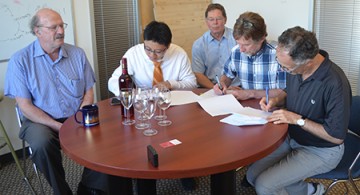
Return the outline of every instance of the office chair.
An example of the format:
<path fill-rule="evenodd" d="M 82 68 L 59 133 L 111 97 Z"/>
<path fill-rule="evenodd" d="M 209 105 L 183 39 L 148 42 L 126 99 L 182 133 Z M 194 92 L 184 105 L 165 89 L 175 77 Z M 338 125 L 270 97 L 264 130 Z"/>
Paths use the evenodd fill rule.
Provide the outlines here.
<path fill-rule="evenodd" d="M 5 129 L 1 120 L 0 121 L 0 129 L 2 136 L 0 136 L 0 140 L 3 141 L 4 141 L 4 143 L 0 145 L 0 149 L 6 146 L 8 146 L 9 149 L 13 157 L 16 164 L 18 170 L 22 178 L 29 187 L 30 191 L 31 189 L 32 194 L 36 195 L 36 194 L 27 177 L 26 176 L 24 171 L 20 164 L 20 162 L 16 153 Z M 0 103 L 2 99 L 3 98 L 1 93 L 0 96 Z"/>
<path fill-rule="evenodd" d="M 353 96 L 352 100 L 351 111 L 350 119 L 348 129 L 352 132 L 348 132 L 345 141 L 344 139 L 345 149 L 344 154 L 340 162 L 337 167 L 329 172 L 313 176 L 311 179 L 329 179 L 333 181 L 326 190 L 325 193 L 326 195 L 337 183 L 343 183 L 346 189 L 346 194 L 348 194 L 349 189 L 346 183 L 350 183 L 350 187 L 351 185 L 357 194 L 360 194 L 359 188 L 355 185 L 355 181 L 360 180 L 360 160 L 359 162 L 360 154 L 360 96 Z"/>
<path fill-rule="evenodd" d="M 19 108 L 17 104 L 15 104 L 15 108 L 18 124 L 20 128 L 21 128 L 23 120 L 20 109 Z M 32 164 L 37 178 L 40 185 L 41 190 L 42 194 L 46 194 L 44 192 L 44 189 L 41 181 L 39 172 L 35 163 L 33 162 Z M 23 156 L 25 159 L 26 151 L 25 140 L 22 140 L 23 152 Z M 30 146 L 29 145 L 28 149 L 30 156 L 32 155 L 32 151 Z M 26 171 L 26 164 L 24 161 L 24 168 Z"/>

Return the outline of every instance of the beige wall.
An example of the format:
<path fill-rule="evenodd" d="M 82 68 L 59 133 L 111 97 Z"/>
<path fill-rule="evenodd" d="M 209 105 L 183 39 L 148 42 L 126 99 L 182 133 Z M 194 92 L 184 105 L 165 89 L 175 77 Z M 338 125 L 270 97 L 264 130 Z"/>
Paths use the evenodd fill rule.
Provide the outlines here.
<path fill-rule="evenodd" d="M 153 3 L 153 1 L 151 0 L 139 0 L 139 8 L 141 20 L 140 21 L 140 25 L 141 33 L 140 38 L 141 42 L 143 41 L 143 37 L 142 33 L 146 25 L 150 22 L 154 20 Z"/>
<path fill-rule="evenodd" d="M 259 13 L 264 19 L 267 25 L 268 39 L 273 40 L 277 40 L 278 36 L 286 29 L 297 25 L 301 26 L 306 29 L 311 30 L 312 28 L 313 10 L 313 6 L 314 0 L 273 0 L 269 1 L 257 0 L 213 0 L 214 3 L 219 3 L 223 5 L 226 10 L 228 19 L 226 26 L 233 28 L 236 20 L 240 14 L 246 11 L 250 11 Z"/>

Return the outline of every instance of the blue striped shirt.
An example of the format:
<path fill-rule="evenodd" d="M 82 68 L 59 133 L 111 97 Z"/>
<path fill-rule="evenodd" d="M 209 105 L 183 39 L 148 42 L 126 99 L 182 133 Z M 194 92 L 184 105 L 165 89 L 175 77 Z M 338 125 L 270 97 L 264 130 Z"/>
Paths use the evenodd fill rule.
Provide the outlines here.
<path fill-rule="evenodd" d="M 67 44 L 62 45 L 59 52 L 59 57 L 54 62 L 42 49 L 38 40 L 36 40 L 28 46 L 14 54 L 9 61 L 5 81 L 5 95 L 11 98 L 19 97 L 24 98 L 31 99 L 34 105 L 42 110 L 55 119 L 68 117 L 74 114 L 80 106 L 84 96 L 85 92 L 93 86 L 95 82 L 95 75 L 83 50 L 80 48 Z"/>
<path fill-rule="evenodd" d="M 264 42 L 261 49 L 253 56 L 248 56 L 240 51 L 239 45 L 233 46 L 231 55 L 227 61 L 224 66 L 223 74 L 229 78 L 234 79 L 237 75 L 240 79 L 240 85 L 243 89 L 247 89 L 264 90 L 267 88 L 272 89 L 284 89 L 286 86 L 286 72 L 281 70 L 280 66 L 276 59 L 276 50 L 273 46 L 268 43 Z"/>

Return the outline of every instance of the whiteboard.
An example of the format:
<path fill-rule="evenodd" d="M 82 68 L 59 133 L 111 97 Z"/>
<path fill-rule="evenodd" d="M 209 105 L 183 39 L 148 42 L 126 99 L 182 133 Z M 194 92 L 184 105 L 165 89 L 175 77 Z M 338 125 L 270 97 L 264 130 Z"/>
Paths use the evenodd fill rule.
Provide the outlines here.
<path fill-rule="evenodd" d="M 74 44 L 74 36 L 72 11 L 71 0 L 0 0 L 0 23 L 1 27 L 0 34 L 0 61 L 8 60 L 15 52 L 23 48 L 29 44 L 36 39 L 35 35 L 31 34 L 30 30 L 29 23 L 32 17 L 36 12 L 42 8 L 50 8 L 56 11 L 61 15 L 64 22 L 68 24 L 68 26 L 65 31 L 65 42 L 67 43 Z"/>

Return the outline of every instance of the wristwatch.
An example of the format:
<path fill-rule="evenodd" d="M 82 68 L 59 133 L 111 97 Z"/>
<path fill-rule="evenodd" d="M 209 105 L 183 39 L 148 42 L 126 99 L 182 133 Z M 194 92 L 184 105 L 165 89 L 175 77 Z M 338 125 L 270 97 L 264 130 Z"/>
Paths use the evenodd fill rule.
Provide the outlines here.
<path fill-rule="evenodd" d="M 305 125 L 305 121 L 306 119 L 303 115 L 300 120 L 299 118 L 297 121 L 297 125 L 300 125 L 298 126 L 303 127 Z"/>

